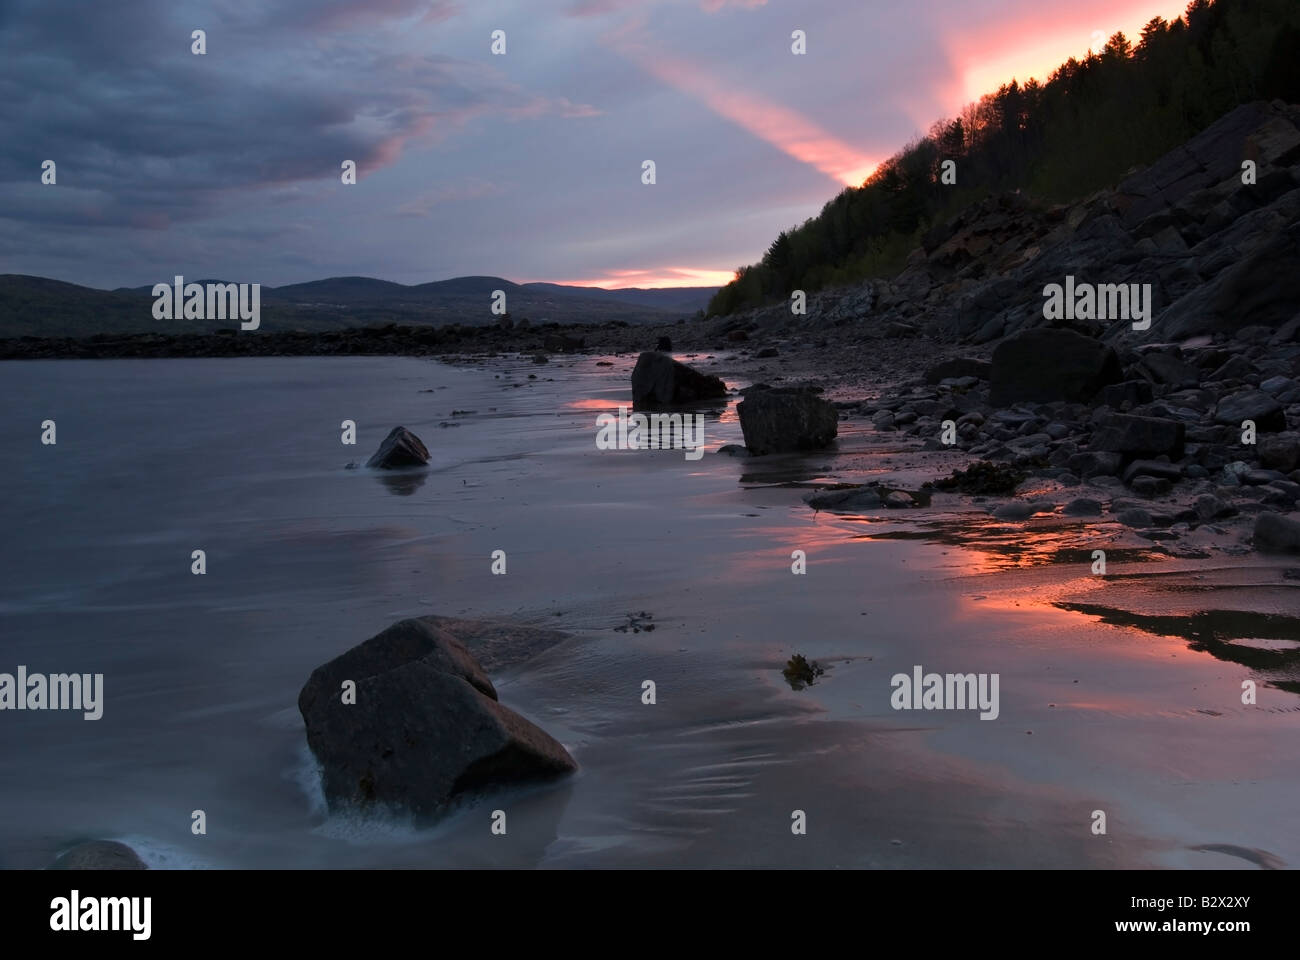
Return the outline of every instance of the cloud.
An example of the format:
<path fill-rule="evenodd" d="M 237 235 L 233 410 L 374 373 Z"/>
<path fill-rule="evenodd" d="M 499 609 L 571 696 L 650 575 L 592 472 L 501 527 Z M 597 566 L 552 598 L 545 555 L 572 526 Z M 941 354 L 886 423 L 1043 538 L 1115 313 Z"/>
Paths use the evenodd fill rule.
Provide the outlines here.
<path fill-rule="evenodd" d="M 381 0 L 377 2 L 289 0 L 270 6 L 274 20 L 221 19 L 222 10 L 249 11 L 245 5 L 222 4 L 200 16 L 185 5 L 149 0 L 127 4 L 76 5 L 75 17 L 60 0 L 14 0 L 0 42 L 0 128 L 23 132 L 0 143 L 0 216 L 27 221 L 155 229 L 229 211 L 231 203 L 257 204 L 259 193 L 296 184 L 337 182 L 342 160 L 354 160 L 363 176 L 391 166 L 416 142 L 442 142 L 479 118 L 590 117 L 600 113 L 594 106 L 530 92 L 492 66 L 428 52 L 394 52 L 393 35 L 383 35 L 387 18 L 404 18 L 399 36 L 434 17 L 450 17 L 454 5 L 426 0 Z M 381 32 L 333 37 L 327 46 L 301 42 L 302 30 L 369 24 Z M 208 54 L 191 54 L 189 32 L 197 22 L 208 32 Z M 58 164 L 58 186 L 39 187 L 40 163 L 49 158 Z"/>
<path fill-rule="evenodd" d="M 713 111 L 789 156 L 816 169 L 843 186 L 860 186 L 878 164 L 849 144 L 825 130 L 805 115 L 749 91 L 731 87 L 704 68 L 651 47 L 644 33 L 644 21 L 638 20 L 606 34 L 602 40 L 660 81 L 699 101 Z"/>
<path fill-rule="evenodd" d="M 450 202 L 468 200 L 499 195 L 504 192 L 503 188 L 491 182 L 476 178 L 470 178 L 458 184 L 439 187 L 424 191 L 405 202 L 396 211 L 399 216 L 424 218 L 429 216 L 433 207 Z"/>
<path fill-rule="evenodd" d="M 654 0 L 578 0 L 568 8 L 567 13 L 575 17 L 591 17 L 604 16 L 616 12 L 650 5 Z M 716 13 L 728 8 L 745 9 L 755 9 L 766 5 L 767 0 L 691 0 L 698 3 L 699 9 L 707 13 Z"/>

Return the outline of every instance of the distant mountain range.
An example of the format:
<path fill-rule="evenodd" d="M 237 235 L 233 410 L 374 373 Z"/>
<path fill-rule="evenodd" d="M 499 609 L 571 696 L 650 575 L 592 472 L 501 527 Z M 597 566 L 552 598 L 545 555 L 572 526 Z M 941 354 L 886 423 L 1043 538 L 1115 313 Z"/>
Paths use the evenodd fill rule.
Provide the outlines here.
<path fill-rule="evenodd" d="M 718 287 L 654 289 L 628 288 L 610 290 L 548 283 L 517 284 L 498 277 L 475 276 L 411 285 L 364 277 L 338 277 L 278 287 L 260 288 L 262 328 L 314 331 L 390 323 L 440 325 L 450 324 L 483 325 L 499 321 L 491 312 L 494 291 L 504 291 L 510 318 L 538 323 L 599 323 L 615 319 L 629 323 L 664 323 L 688 316 L 704 308 Z M 202 332 L 239 326 L 237 321 L 182 319 L 165 321 L 154 320 L 152 285 L 107 291 L 40 277 L 0 274 L 0 337 L 37 336 L 87 336 L 99 333 Z M 214 283 L 225 281 L 187 277 L 185 282 Z"/>

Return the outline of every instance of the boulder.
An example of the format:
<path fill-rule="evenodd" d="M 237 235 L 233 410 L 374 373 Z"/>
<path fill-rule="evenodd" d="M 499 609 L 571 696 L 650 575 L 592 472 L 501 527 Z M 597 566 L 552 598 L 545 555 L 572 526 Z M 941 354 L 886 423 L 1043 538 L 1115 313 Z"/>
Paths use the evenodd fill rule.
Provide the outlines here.
<path fill-rule="evenodd" d="M 834 405 L 809 391 L 795 388 L 750 389 L 736 408 L 740 420 L 746 446 L 753 455 L 825 448 L 836 437 L 838 430 L 838 413 Z"/>
<path fill-rule="evenodd" d="M 1072 472 L 1084 479 L 1096 476 L 1114 476 L 1119 472 L 1122 461 L 1121 454 L 1114 452 L 1089 450 L 1071 455 L 1066 462 L 1066 467 Z"/>
<path fill-rule="evenodd" d="M 543 339 L 544 348 L 548 351 L 553 352 L 568 353 L 583 349 L 585 345 L 585 338 L 575 337 L 564 334 L 554 333 L 545 335 Z"/>
<path fill-rule="evenodd" d="M 1049 501 L 1033 501 L 1015 500 L 998 506 L 992 511 L 992 515 L 998 519 L 1017 521 L 1026 520 L 1038 513 L 1051 513 L 1054 509 L 1054 505 Z"/>
<path fill-rule="evenodd" d="M 491 681 L 455 630 L 466 621 L 430 617 L 404 620 L 314 670 L 300 693 L 298 704 L 306 725 L 308 743 L 321 768 L 324 792 L 331 811 L 374 807 L 428 818 L 441 812 L 452 799 L 475 788 L 555 777 L 576 769 L 576 764 L 563 746 L 529 721 L 499 703 Z M 355 702 L 344 702 L 345 681 L 355 683 Z"/>
<path fill-rule="evenodd" d="M 1292 432 L 1262 437 L 1258 439 L 1258 459 L 1263 467 L 1289 473 L 1300 464 L 1300 437 Z"/>
<path fill-rule="evenodd" d="M 1208 375 L 1206 379 L 1212 382 L 1234 380 L 1244 380 L 1256 374 L 1258 369 L 1250 360 L 1240 354 L 1233 354 L 1225 361 Z"/>
<path fill-rule="evenodd" d="M 824 491 L 806 497 L 805 502 L 816 510 L 849 511 L 849 510 L 877 508 L 883 505 L 882 495 L 878 487 L 870 486 L 859 486 L 854 488 Z"/>
<path fill-rule="evenodd" d="M 972 377 L 985 380 L 989 378 L 991 370 L 991 362 L 968 358 L 953 358 L 939 363 L 927 369 L 924 376 L 927 384 L 936 385 L 948 378 Z"/>
<path fill-rule="evenodd" d="M 715 376 L 703 374 L 659 351 L 647 351 L 640 354 L 632 374 L 633 409 L 653 409 L 694 403 L 726 397 L 726 387 L 722 380 Z"/>
<path fill-rule="evenodd" d="M 1101 403 L 1109 406 L 1117 410 L 1129 409 L 1135 406 L 1151 402 L 1152 398 L 1152 384 L 1145 380 L 1132 380 L 1106 386 L 1100 392 L 1097 399 Z"/>
<path fill-rule="evenodd" d="M 1257 550 L 1269 553 L 1300 554 L 1300 521 L 1271 512 L 1264 512 L 1257 515 L 1254 530 L 1254 545 Z"/>
<path fill-rule="evenodd" d="M 1258 431 L 1281 431 L 1286 429 L 1287 425 L 1285 413 L 1279 400 L 1270 394 L 1261 390 L 1250 390 L 1221 399 L 1215 408 L 1214 417 L 1216 423 L 1240 428 L 1244 420 L 1253 420 Z"/>
<path fill-rule="evenodd" d="M 1082 402 L 1090 400 L 1104 387 L 1123 380 L 1122 368 L 1115 350 L 1099 341 L 1068 330 L 1042 328 L 1023 331 L 1005 340 L 994 350 L 990 375 L 990 403 L 994 406 L 1005 406 L 1022 402 Z"/>
<path fill-rule="evenodd" d="M 367 467 L 381 469 L 395 469 L 427 465 L 430 458 L 429 452 L 421 440 L 414 434 L 402 426 L 393 428 L 367 463 Z"/>
<path fill-rule="evenodd" d="M 1154 382 L 1175 387 L 1195 386 L 1199 384 L 1200 376 L 1198 369 L 1172 354 L 1159 352 L 1150 352 L 1143 357 L 1139 366 L 1140 372 Z"/>
<path fill-rule="evenodd" d="M 1103 451 L 1117 453 L 1123 456 L 1148 457 L 1167 455 L 1172 459 L 1180 459 L 1183 455 L 1185 436 L 1185 426 L 1182 422 L 1163 418 L 1116 414 L 1107 418 L 1093 434 L 1089 447 L 1090 451 Z"/>
<path fill-rule="evenodd" d="M 1152 515 L 1144 509 L 1133 507 L 1128 507 L 1116 513 L 1115 517 L 1118 522 L 1126 526 L 1137 528 L 1151 527 L 1153 520 Z"/>
<path fill-rule="evenodd" d="M 1201 522 L 1208 522 L 1232 516 L 1237 512 L 1235 508 L 1219 498 L 1211 494 L 1204 494 L 1197 497 L 1193 503 L 1193 509 Z"/>
<path fill-rule="evenodd" d="M 1180 480 L 1183 474 L 1180 466 L 1168 462 L 1141 459 L 1133 461 L 1124 471 L 1122 478 L 1124 483 L 1130 484 L 1138 477 L 1151 477 L 1174 481 Z"/>
<path fill-rule="evenodd" d="M 1076 498 L 1065 505 L 1062 512 L 1067 516 L 1078 516 L 1083 517 L 1100 516 L 1102 511 L 1102 505 L 1099 501 L 1089 498 Z"/>
<path fill-rule="evenodd" d="M 97 840 L 79 844 L 64 852 L 48 869 L 55 870 L 143 870 L 148 868 L 132 848 L 125 844 L 115 841 Z"/>

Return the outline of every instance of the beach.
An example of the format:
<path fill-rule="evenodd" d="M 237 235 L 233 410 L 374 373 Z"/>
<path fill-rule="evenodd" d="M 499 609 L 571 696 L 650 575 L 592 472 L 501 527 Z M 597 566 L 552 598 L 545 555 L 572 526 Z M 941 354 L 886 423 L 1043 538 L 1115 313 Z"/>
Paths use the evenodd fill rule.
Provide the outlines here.
<path fill-rule="evenodd" d="M 8 535 L 0 561 L 0 625 L 8 670 L 104 674 L 103 715 L 17 711 L 0 726 L 0 773 L 7 784 L 0 866 L 38 868 L 81 839 L 122 839 L 152 867 L 976 867 L 1276 867 L 1300 861 L 1300 829 L 1293 826 L 1300 776 L 1290 763 L 1300 719 L 1294 675 L 1297 632 L 1285 557 L 1174 557 L 1113 524 L 1055 516 L 1001 523 L 968 497 L 939 493 L 927 509 L 830 514 L 803 503 L 810 488 L 841 481 L 934 479 L 937 461 L 918 459 L 916 442 L 851 418 L 831 450 L 750 459 L 716 452 L 742 440 L 734 400 L 706 415 L 704 457 L 692 461 L 679 450 L 599 450 L 596 417 L 628 404 L 633 353 L 467 358 L 450 363 L 407 357 L 46 361 L 0 364 L 9 472 L 0 509 Z M 312 669 L 402 618 L 429 614 L 507 620 L 571 632 L 572 638 L 492 677 L 502 701 L 560 740 L 580 766 L 565 780 L 473 796 L 434 825 L 326 813 L 295 700 Z M 999 676 L 997 717 L 966 709 L 894 709 L 891 677 L 922 671 Z M 394 425 L 421 436 L 432 456 L 424 474 L 389 476 L 360 466 Z M 677 355 L 739 389 L 760 375 L 730 355 Z M 824 667 L 813 685 L 793 690 L 781 670 L 796 652 Z M 1111 551 L 1107 577 L 1091 573 L 1091 551 L 1100 543 Z M 40 444 L 40 423 L 57 421 L 57 444 Z M 495 809 L 509 817 L 504 836 L 488 830 Z M 1257 703 L 1242 704 L 1243 680 L 1257 682 Z M 357 445 L 339 442 L 347 419 L 356 421 Z M 191 573 L 193 550 L 205 551 L 206 573 Z M 206 834 L 191 832 L 193 811 L 206 813 Z M 493 551 L 505 551 L 506 573 L 493 573 Z M 807 572 L 792 573 L 794 551 L 804 551 Z"/>

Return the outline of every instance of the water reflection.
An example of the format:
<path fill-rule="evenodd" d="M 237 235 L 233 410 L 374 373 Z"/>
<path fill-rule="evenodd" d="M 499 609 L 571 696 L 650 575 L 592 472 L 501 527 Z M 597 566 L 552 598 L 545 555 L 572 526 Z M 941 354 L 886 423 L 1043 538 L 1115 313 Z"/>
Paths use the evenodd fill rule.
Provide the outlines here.
<path fill-rule="evenodd" d="M 1059 602 L 1053 605 L 1063 609 L 1095 617 L 1104 623 L 1135 628 L 1149 634 L 1187 640 L 1189 649 L 1206 652 L 1218 659 L 1243 665 L 1263 675 L 1272 686 L 1295 693 L 1300 693 L 1300 619 L 1290 615 L 1238 610 L 1203 610 L 1183 615 L 1145 615 L 1097 604 Z"/>
<path fill-rule="evenodd" d="M 387 489 L 389 493 L 399 496 L 410 496 L 427 482 L 428 471 L 425 467 L 409 470 L 385 471 L 376 471 L 374 475 Z"/>

